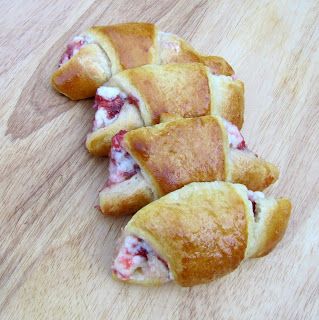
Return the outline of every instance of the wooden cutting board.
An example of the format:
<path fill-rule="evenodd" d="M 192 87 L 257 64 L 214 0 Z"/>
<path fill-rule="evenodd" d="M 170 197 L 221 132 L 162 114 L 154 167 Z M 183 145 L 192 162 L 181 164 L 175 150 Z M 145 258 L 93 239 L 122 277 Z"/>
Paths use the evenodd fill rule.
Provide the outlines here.
<path fill-rule="evenodd" d="M 0 5 L 2 16 L 0 22 L 1 37 L 0 120 L 1 124 L 0 191 L 1 204 L 0 257 L 0 319 L 319 319 L 319 143 L 319 56 L 318 52 L 319 34 L 319 4 L 316 0 L 292 1 L 95 1 L 91 0 L 73 1 L 37 1 L 3 0 Z M 108 24 L 134 20 L 155 22 L 162 30 L 172 32 L 184 37 L 203 53 L 223 56 L 233 65 L 238 77 L 246 83 L 246 120 L 243 132 L 251 149 L 278 165 L 281 170 L 280 181 L 266 193 L 276 196 L 285 195 L 293 200 L 293 213 L 286 235 L 278 247 L 268 257 L 247 261 L 233 273 L 213 283 L 190 288 L 181 288 L 172 283 L 158 288 L 146 288 L 118 283 L 111 279 L 110 266 L 115 240 L 128 219 L 103 218 L 93 207 L 97 202 L 98 191 L 105 181 L 107 172 L 106 159 L 94 159 L 86 152 L 83 142 L 91 126 L 94 112 L 91 100 L 73 102 L 51 90 L 49 79 L 69 38 L 94 24 Z"/>

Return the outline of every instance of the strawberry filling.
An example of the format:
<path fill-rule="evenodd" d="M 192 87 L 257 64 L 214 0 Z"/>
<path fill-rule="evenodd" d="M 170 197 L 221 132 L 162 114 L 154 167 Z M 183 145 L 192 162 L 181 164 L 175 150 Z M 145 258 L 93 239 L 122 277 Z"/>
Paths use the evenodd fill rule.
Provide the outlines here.
<path fill-rule="evenodd" d="M 137 108 L 139 108 L 139 100 L 136 98 L 130 95 L 128 95 L 127 100 L 129 104 L 133 105 Z"/>
<path fill-rule="evenodd" d="M 74 37 L 70 43 L 68 43 L 66 51 L 64 53 L 61 58 L 59 63 L 59 67 L 66 63 L 67 62 L 87 44 L 91 43 L 93 41 L 87 36 L 80 35 L 82 36 L 78 36 Z"/>
<path fill-rule="evenodd" d="M 244 139 L 238 128 L 236 126 L 229 122 L 224 119 L 223 120 L 223 121 L 227 131 L 230 145 L 230 147 L 241 150 L 247 149 L 247 147 Z"/>
<path fill-rule="evenodd" d="M 165 282 L 171 280 L 172 278 L 168 268 L 168 264 L 154 252 L 154 250 L 142 239 L 132 235 L 127 235 L 124 239 L 115 259 L 112 266 L 112 272 L 121 280 L 125 281 L 133 279 L 140 280 L 147 278 L 155 278 Z"/>
<path fill-rule="evenodd" d="M 127 131 L 122 130 L 114 136 L 113 135 L 110 153 L 109 170 L 109 174 L 108 179 L 105 186 L 110 186 L 121 182 L 127 180 L 136 174 L 140 169 L 138 165 L 124 148 L 123 143 L 124 136 Z"/>
<path fill-rule="evenodd" d="M 97 110 L 102 108 L 106 111 L 107 115 L 108 118 L 111 119 L 115 117 L 121 110 L 124 104 L 124 99 L 119 96 L 118 96 L 111 100 L 107 100 L 102 97 L 98 95 L 95 98 L 95 102 L 93 108 L 96 108 Z"/>
<path fill-rule="evenodd" d="M 139 100 L 129 95 L 128 96 L 122 92 L 118 88 L 112 87 L 105 87 L 103 86 L 98 89 L 95 97 L 95 101 L 93 107 L 97 110 L 95 115 L 95 119 L 93 125 L 93 131 L 106 127 L 116 119 L 120 113 L 124 105 L 127 104 L 134 106 L 139 109 Z"/>
<path fill-rule="evenodd" d="M 250 190 L 248 190 L 248 198 L 251 203 L 252 203 L 252 207 L 255 219 L 257 216 L 259 211 L 258 207 L 258 203 L 260 200 L 265 198 L 265 197 L 264 193 L 257 191 L 258 192 L 254 192 Z"/>

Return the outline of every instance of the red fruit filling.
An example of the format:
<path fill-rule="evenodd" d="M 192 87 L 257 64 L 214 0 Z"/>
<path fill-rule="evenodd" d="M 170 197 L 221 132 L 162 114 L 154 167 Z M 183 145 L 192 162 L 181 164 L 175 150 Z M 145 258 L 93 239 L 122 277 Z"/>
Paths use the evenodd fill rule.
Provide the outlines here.
<path fill-rule="evenodd" d="M 246 144 L 244 140 L 244 138 L 241 143 L 237 145 L 237 149 L 242 150 L 246 149 L 247 147 L 246 148 Z"/>
<path fill-rule="evenodd" d="M 115 117 L 121 110 L 125 102 L 125 99 L 124 99 L 118 95 L 114 99 L 108 100 L 103 97 L 99 95 L 95 95 L 95 102 L 93 106 L 93 108 L 98 109 L 102 108 L 106 110 L 108 118 L 111 119 Z"/>
<path fill-rule="evenodd" d="M 245 141 L 241 133 L 237 127 L 231 123 L 225 120 L 223 120 L 225 126 L 228 134 L 229 139 L 230 147 L 241 150 L 247 149 Z"/>
<path fill-rule="evenodd" d="M 255 192 L 248 190 L 248 198 L 249 200 L 252 204 L 252 208 L 254 215 L 255 219 L 257 217 L 258 213 L 258 211 L 257 202 L 265 197 L 263 193 L 261 192 Z"/>
<path fill-rule="evenodd" d="M 133 105 L 137 108 L 139 108 L 139 100 L 136 98 L 130 95 L 128 95 L 127 99 L 128 103 Z"/>
<path fill-rule="evenodd" d="M 66 50 L 62 56 L 59 63 L 59 67 L 64 64 L 72 58 L 75 54 L 79 52 L 79 50 L 87 44 L 90 43 L 90 39 L 88 37 L 84 36 L 77 36 L 67 45 L 67 49 Z"/>
<path fill-rule="evenodd" d="M 138 165 L 124 148 L 123 143 L 124 136 L 127 131 L 122 130 L 116 134 L 112 139 L 112 143 L 110 152 L 109 171 L 109 176 L 105 186 L 110 186 L 117 183 L 127 180 L 136 174 L 140 169 Z"/>
<path fill-rule="evenodd" d="M 112 268 L 113 273 L 121 280 L 138 279 L 152 277 L 160 279 L 164 282 L 173 279 L 169 271 L 167 263 L 155 253 L 153 249 L 142 239 L 132 235 L 129 235 L 124 238 L 121 246 L 118 251 L 113 263 Z"/>
<path fill-rule="evenodd" d="M 103 86 L 98 89 L 95 97 L 95 101 L 93 107 L 97 110 L 95 114 L 95 119 L 93 125 L 93 131 L 107 126 L 114 121 L 121 111 L 125 103 L 130 103 L 128 104 L 133 105 L 137 108 L 139 108 L 139 100 L 131 96 L 127 96 L 120 92 L 119 88 L 105 87 Z"/>
<path fill-rule="evenodd" d="M 251 201 L 252 203 L 253 211 L 255 217 L 256 215 L 256 202 L 255 201 Z"/>

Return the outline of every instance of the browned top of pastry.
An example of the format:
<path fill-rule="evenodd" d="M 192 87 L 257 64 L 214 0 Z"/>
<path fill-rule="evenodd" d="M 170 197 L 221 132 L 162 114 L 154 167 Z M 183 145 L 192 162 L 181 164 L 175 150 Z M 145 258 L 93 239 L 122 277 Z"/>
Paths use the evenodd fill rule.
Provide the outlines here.
<path fill-rule="evenodd" d="M 220 118 L 211 116 L 188 119 L 179 119 L 175 121 L 164 123 L 151 127 L 140 128 L 127 133 L 125 136 L 125 144 L 128 151 L 135 159 L 143 170 L 150 178 L 158 194 L 161 195 L 168 193 L 194 181 L 200 182 L 202 181 L 225 180 L 227 175 L 228 166 L 226 160 L 228 149 L 228 141 L 225 130 Z"/>
<path fill-rule="evenodd" d="M 194 48 L 181 38 L 176 35 L 170 33 L 160 32 L 159 33 L 160 64 L 175 63 L 182 63 L 199 62 L 209 67 L 214 74 L 219 74 L 230 75 L 234 74 L 232 67 L 222 57 L 214 56 L 204 56 L 197 52 Z"/>
<path fill-rule="evenodd" d="M 103 50 L 97 44 L 89 44 L 81 49 L 75 56 L 56 70 L 53 74 L 51 80 L 52 86 L 57 90 L 73 100 L 83 99 L 94 95 L 97 87 L 101 86 L 110 76 L 107 64 L 107 59 Z"/>
<path fill-rule="evenodd" d="M 138 68 L 124 71 L 121 76 L 129 79 L 130 83 L 137 88 L 145 104 L 146 110 L 152 124 L 159 123 L 160 117 L 162 113 L 168 113 L 177 114 L 183 117 L 196 117 L 210 114 L 210 92 L 207 73 L 210 71 L 204 65 L 195 63 L 189 64 L 176 64 L 157 66 L 158 65 L 145 66 Z"/>
<path fill-rule="evenodd" d="M 277 181 L 279 174 L 279 169 L 273 164 L 266 161 L 261 158 L 257 158 L 255 154 L 251 152 L 247 151 L 232 149 L 230 153 L 231 158 L 232 162 L 232 181 L 236 183 L 244 184 L 251 190 L 255 191 L 259 191 L 263 190 L 276 181 Z"/>
<path fill-rule="evenodd" d="M 167 262 L 176 282 L 183 286 L 189 286 L 207 282 L 224 275 L 235 269 L 244 258 L 248 237 L 247 207 L 242 197 L 230 183 L 193 183 L 156 201 L 140 210 L 129 222 L 125 230 L 146 240 L 155 250 Z"/>
<path fill-rule="evenodd" d="M 193 49 L 189 44 L 182 39 L 175 35 L 171 34 L 171 41 L 173 42 L 169 43 L 174 46 L 175 44 L 175 50 L 171 50 L 171 53 L 166 55 L 165 60 L 161 62 L 163 63 L 184 63 L 197 62 L 201 62 L 201 58 L 200 54 Z"/>
<path fill-rule="evenodd" d="M 224 58 L 217 56 L 201 56 L 200 61 L 202 63 L 208 67 L 209 67 L 212 73 L 218 75 L 223 75 L 230 76 L 234 74 L 234 70 L 233 69 L 230 65 Z"/>
<path fill-rule="evenodd" d="M 212 98 L 212 114 L 217 114 L 222 117 L 234 124 L 241 130 L 244 120 L 244 83 L 239 80 L 234 80 L 230 77 L 220 76 L 216 76 L 210 75 L 210 86 Z"/>
<path fill-rule="evenodd" d="M 98 40 L 101 45 L 111 57 L 110 57 L 112 61 L 112 55 L 107 49 L 111 46 L 117 56 L 120 66 L 124 69 L 135 67 L 156 62 L 155 57 L 156 35 L 157 31 L 155 25 L 150 23 L 125 23 L 106 26 L 97 26 L 90 29 L 89 32 L 97 36 Z"/>

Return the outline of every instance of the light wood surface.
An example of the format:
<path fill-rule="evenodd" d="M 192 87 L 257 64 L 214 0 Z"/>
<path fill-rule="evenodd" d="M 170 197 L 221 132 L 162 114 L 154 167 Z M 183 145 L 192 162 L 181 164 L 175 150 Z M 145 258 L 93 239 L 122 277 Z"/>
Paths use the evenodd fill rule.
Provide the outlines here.
<path fill-rule="evenodd" d="M 1 215 L 0 238 L 0 319 L 319 319 L 319 127 L 319 53 L 319 3 L 315 1 L 120 1 L 66 0 L 40 1 L 3 0 L 0 4 L 2 14 L 0 21 L 0 89 L 0 132 L 1 136 L 0 179 Z M 49 79 L 69 38 L 94 24 L 108 24 L 134 20 L 155 22 L 162 30 L 172 32 L 184 37 L 203 53 L 224 56 L 234 67 L 238 76 L 246 84 L 246 117 L 243 131 L 250 148 L 281 168 L 281 176 L 279 181 L 267 194 L 289 196 L 293 203 L 293 213 L 286 235 L 278 247 L 267 257 L 246 262 L 233 273 L 213 283 L 191 288 L 181 288 L 172 283 L 159 288 L 146 288 L 122 284 L 111 279 L 110 267 L 115 240 L 128 219 L 103 218 L 94 208 L 98 193 L 106 178 L 106 160 L 92 158 L 84 149 L 84 139 L 91 126 L 94 112 L 91 101 L 72 102 L 51 90 Z"/>

